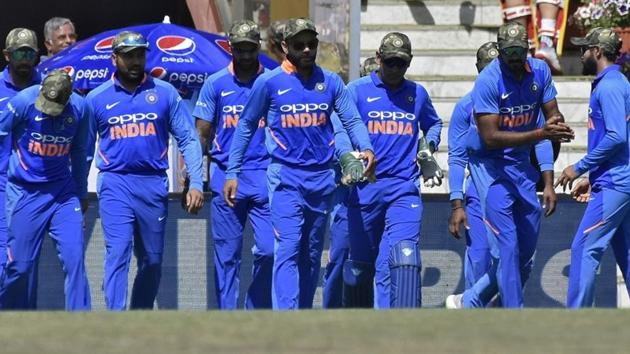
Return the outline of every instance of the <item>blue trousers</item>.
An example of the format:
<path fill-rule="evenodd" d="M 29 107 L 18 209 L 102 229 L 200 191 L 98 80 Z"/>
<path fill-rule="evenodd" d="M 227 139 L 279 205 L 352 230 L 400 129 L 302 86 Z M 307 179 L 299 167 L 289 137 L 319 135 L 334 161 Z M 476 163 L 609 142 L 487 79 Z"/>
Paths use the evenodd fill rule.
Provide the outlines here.
<path fill-rule="evenodd" d="M 483 221 L 482 213 L 482 209 L 478 195 L 473 183 L 469 181 L 465 194 L 466 212 L 470 229 L 466 231 L 466 246 L 464 267 L 465 289 L 469 289 L 489 270 L 491 263 L 490 248 L 488 243 L 486 227 Z"/>
<path fill-rule="evenodd" d="M 618 264 L 626 281 L 626 287 L 630 293 L 630 276 L 628 266 L 630 259 L 630 194 L 605 188 L 593 190 L 583 218 L 579 226 L 571 247 L 571 262 L 569 274 L 569 282 L 567 298 L 567 307 L 571 308 L 590 307 L 594 304 L 594 293 L 596 274 L 603 255 L 609 244 L 611 244 Z"/>
<path fill-rule="evenodd" d="M 65 276 L 64 292 L 65 292 L 65 310 L 78 311 L 91 310 L 91 300 L 84 262 L 84 244 L 81 206 L 72 180 L 32 184 L 17 184 L 8 182 L 6 188 L 6 210 L 8 230 L 7 261 L 4 272 L 0 280 L 0 309 L 33 309 L 32 299 L 29 294 L 29 286 L 34 265 L 39 257 L 44 236 L 48 232 L 55 243 Z"/>
<path fill-rule="evenodd" d="M 252 282 L 249 286 L 245 301 L 245 308 L 250 309 L 272 308 L 271 289 L 274 239 L 269 206 L 267 185 L 265 181 L 266 170 L 245 170 L 239 175 L 236 206 L 232 208 L 227 205 L 223 197 L 222 189 L 225 178 L 224 171 L 213 164 L 211 174 L 211 180 L 213 196 L 211 204 L 211 212 L 212 234 L 214 242 L 215 288 L 219 309 L 236 309 L 238 305 L 240 278 L 241 255 L 243 240 L 243 232 L 248 217 L 253 229 L 255 244 L 251 250 L 254 257 L 252 273 Z"/>
<path fill-rule="evenodd" d="M 312 308 L 314 296 L 319 278 L 325 231 L 335 186 L 333 169 L 326 167 L 306 167 L 288 166 L 272 161 L 267 170 L 272 221 L 275 236 L 272 290 L 273 309 L 285 310 L 303 308 Z"/>
<path fill-rule="evenodd" d="M 331 213 L 329 236 L 330 240 L 329 253 L 329 258 L 325 270 L 323 288 L 323 308 L 341 308 L 343 297 L 343 269 L 344 263 L 348 257 L 350 247 L 347 212 L 347 207 L 344 203 L 348 193 L 348 188 L 344 186 L 338 186 L 335 192 L 333 211 Z"/>
<path fill-rule="evenodd" d="M 103 285 L 106 305 L 109 310 L 125 310 L 127 306 L 127 283 L 132 247 L 137 260 L 138 269 L 133 285 L 130 308 L 135 309 L 152 309 L 160 283 L 165 230 L 167 220 L 168 188 L 168 180 L 166 174 L 151 174 L 145 175 L 108 172 L 99 172 L 97 184 L 101 222 L 104 233 L 105 253 Z"/>
<path fill-rule="evenodd" d="M 537 174 L 528 160 L 519 165 L 503 164 L 471 158 L 470 163 L 472 178 L 478 193 L 487 230 L 487 237 L 492 260 L 490 269 L 470 288 L 464 292 L 463 303 L 465 307 L 485 307 L 499 291 L 503 308 L 523 308 L 523 286 L 530 274 L 540 228 L 541 208 L 535 189 Z"/>
<path fill-rule="evenodd" d="M 390 254 L 393 247 L 402 241 L 410 241 L 417 246 L 419 242 L 423 207 L 418 186 L 412 181 L 395 178 L 382 178 L 373 183 L 359 184 L 352 189 L 348 198 L 348 222 L 350 233 L 350 247 L 349 260 L 375 264 L 375 308 L 390 308 L 391 303 Z"/>

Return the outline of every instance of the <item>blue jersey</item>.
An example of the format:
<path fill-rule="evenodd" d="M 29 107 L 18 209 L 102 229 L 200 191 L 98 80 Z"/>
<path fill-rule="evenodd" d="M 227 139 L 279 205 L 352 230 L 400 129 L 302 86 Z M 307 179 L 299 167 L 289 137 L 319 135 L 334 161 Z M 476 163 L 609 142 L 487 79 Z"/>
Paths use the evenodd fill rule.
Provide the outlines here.
<path fill-rule="evenodd" d="M 10 100 L 0 117 L 0 135 L 5 136 L 10 133 L 13 147 L 10 158 L 8 174 L 8 180 L 16 184 L 29 183 L 43 183 L 63 180 L 74 177 L 79 197 L 83 198 L 87 194 L 86 147 L 88 120 L 88 111 L 83 98 L 75 93 L 71 95 L 68 103 L 60 115 L 56 116 L 50 116 L 39 111 L 35 106 L 35 102 L 39 94 L 41 86 L 35 85 L 23 90 Z M 69 168 L 71 162 L 72 172 Z"/>
<path fill-rule="evenodd" d="M 333 112 L 336 111 L 353 144 L 361 150 L 372 150 L 367 133 L 340 77 L 316 65 L 308 82 L 302 82 L 294 66 L 285 60 L 281 66 L 260 76 L 255 82 L 240 119 L 230 151 L 229 164 L 226 179 L 235 179 L 240 170 L 246 149 L 252 136 L 258 127 L 260 117 L 267 114 L 266 142 L 268 151 L 273 159 L 285 165 L 307 167 L 325 166 L 329 165 L 333 156 L 334 133 L 330 118 Z"/>
<path fill-rule="evenodd" d="M 147 174 L 148 173 L 163 173 L 168 167 L 169 132 L 174 137 L 184 157 L 191 182 L 189 187 L 202 190 L 201 153 L 200 145 L 196 132 L 191 123 L 190 113 L 173 86 L 163 81 L 146 76 L 143 82 L 132 92 L 127 91 L 115 78 L 102 84 L 87 95 L 86 101 L 90 109 L 90 122 L 88 142 L 89 160 L 95 155 L 96 165 L 100 171 Z M 99 144 L 95 154 L 93 150 L 98 136 Z"/>
<path fill-rule="evenodd" d="M 232 64 L 230 66 L 208 77 L 203 86 L 193 112 L 193 116 L 211 123 L 215 129 L 215 135 L 210 153 L 212 162 L 216 164 L 224 171 L 227 167 L 230 147 L 238 122 L 255 80 L 265 70 L 261 65 L 257 76 L 249 82 L 245 83 L 240 82 L 234 72 Z M 266 121 L 266 113 L 260 117 L 258 128 L 254 134 L 244 157 L 242 170 L 249 170 L 266 169 L 269 163 L 269 156 L 265 144 L 265 134 L 264 129 Z"/>
<path fill-rule="evenodd" d="M 520 81 L 515 78 L 506 64 L 501 59 L 495 59 L 481 72 L 476 80 L 472 93 L 473 106 L 475 114 L 495 114 L 500 116 L 499 129 L 503 131 L 523 132 L 537 129 L 541 123 L 539 119 L 542 105 L 550 101 L 556 97 L 557 92 L 553 83 L 549 67 L 544 61 L 532 58 L 527 58 L 525 75 Z M 469 152 L 482 158 L 497 161 L 519 162 L 528 161 L 532 144 L 526 144 L 514 147 L 509 147 L 497 149 L 486 149 L 480 139 L 473 119 L 469 144 Z"/>
<path fill-rule="evenodd" d="M 587 155 L 574 165 L 579 174 L 589 171 L 590 184 L 595 188 L 608 188 L 630 193 L 630 141 L 629 137 L 630 129 L 630 84 L 626 78 L 621 72 L 619 65 L 611 65 L 601 72 L 594 80 L 589 104 L 588 127 L 588 138 Z"/>
<path fill-rule="evenodd" d="M 21 89 L 14 85 L 9 70 L 9 66 L 7 65 L 0 75 L 0 113 L 2 113 L 10 99 L 18 93 Z M 0 139 L 0 175 L 6 175 L 8 167 L 11 145 L 11 138 Z M 29 86 L 35 85 L 41 83 L 41 77 L 38 71 L 34 70 L 33 69 L 32 80 Z"/>
<path fill-rule="evenodd" d="M 468 93 L 457 102 L 455 106 L 449 123 L 448 134 L 448 155 L 450 200 L 461 199 L 463 201 L 465 172 L 468 162 L 468 142 L 467 138 L 471 125 L 475 125 L 473 113 L 473 108 L 472 93 Z M 553 150 L 550 140 L 542 140 L 535 145 L 535 152 L 541 171 L 553 171 Z M 539 113 L 537 126 L 541 128 L 544 124 L 544 115 Z"/>
<path fill-rule="evenodd" d="M 352 82 L 348 85 L 348 90 L 358 109 L 368 130 L 375 154 L 378 158 L 376 173 L 376 178 L 391 177 L 399 177 L 405 179 L 413 179 L 419 175 L 416 158 L 419 131 L 422 130 L 428 141 L 437 148 L 440 141 L 442 122 L 438 116 L 424 87 L 409 80 L 404 80 L 402 87 L 395 90 L 388 89 L 378 76 L 376 71 L 369 75 Z"/>

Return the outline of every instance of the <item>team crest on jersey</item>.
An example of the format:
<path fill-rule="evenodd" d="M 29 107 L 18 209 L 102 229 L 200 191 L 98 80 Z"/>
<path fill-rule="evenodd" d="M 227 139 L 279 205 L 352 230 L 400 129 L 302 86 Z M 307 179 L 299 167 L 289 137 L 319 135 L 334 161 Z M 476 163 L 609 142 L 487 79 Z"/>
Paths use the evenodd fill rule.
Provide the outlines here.
<path fill-rule="evenodd" d="M 158 98 L 157 94 L 153 92 L 148 92 L 145 98 L 147 103 L 151 104 L 155 104 L 158 100 Z"/>
<path fill-rule="evenodd" d="M 69 116 L 65 118 L 64 123 L 65 125 L 69 125 L 68 126 L 73 124 L 74 122 L 74 117 L 70 116 Z"/>
<path fill-rule="evenodd" d="M 531 91 L 535 93 L 537 92 L 539 87 L 538 86 L 535 82 L 533 83 L 532 83 L 531 87 Z"/>
<path fill-rule="evenodd" d="M 325 84 L 322 82 L 316 84 L 315 88 L 317 92 L 323 92 L 325 89 Z"/>
<path fill-rule="evenodd" d="M 415 102 L 414 101 L 414 97 L 412 96 L 408 96 L 407 99 L 409 103 Z"/>

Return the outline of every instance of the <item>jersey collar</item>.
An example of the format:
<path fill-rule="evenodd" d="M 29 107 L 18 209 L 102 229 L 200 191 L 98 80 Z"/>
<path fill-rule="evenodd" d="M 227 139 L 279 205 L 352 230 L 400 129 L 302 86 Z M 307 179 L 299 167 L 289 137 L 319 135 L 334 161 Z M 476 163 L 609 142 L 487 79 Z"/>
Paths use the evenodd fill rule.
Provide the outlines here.
<path fill-rule="evenodd" d="M 22 90 L 16 86 L 15 85 L 11 76 L 9 67 L 8 64 L 2 72 L 2 79 L 6 84 L 8 86 L 12 88 L 17 91 Z M 41 83 L 41 75 L 38 70 L 34 69 L 33 68 L 31 81 L 30 84 L 26 87 Z"/>
<path fill-rule="evenodd" d="M 112 80 L 115 86 L 119 86 L 118 87 L 126 92 L 133 93 L 131 94 L 138 92 L 150 81 L 150 77 L 145 72 L 143 78 L 141 82 L 135 90 L 134 92 L 129 92 L 120 82 L 117 77 L 117 72 L 115 72 L 112 76 Z"/>
<path fill-rule="evenodd" d="M 384 89 L 393 93 L 396 93 L 401 91 L 405 89 L 408 85 L 408 80 L 404 79 L 403 80 L 403 84 L 398 88 L 394 90 L 392 90 L 382 81 L 378 75 L 378 71 L 375 70 L 370 73 L 370 77 L 373 82 L 375 86 L 384 88 Z"/>
<path fill-rule="evenodd" d="M 240 82 L 235 73 L 234 65 L 233 62 L 230 62 L 230 63 L 227 67 L 228 72 L 232 75 L 235 81 Z M 260 74 L 264 72 L 265 69 L 263 65 L 259 62 L 258 69 L 256 74 L 250 82 L 255 80 Z"/>
<path fill-rule="evenodd" d="M 604 76 L 613 71 L 620 71 L 620 66 L 616 64 L 611 64 L 613 65 L 608 66 L 597 75 L 593 82 L 592 86 L 593 90 L 595 87 Z"/>

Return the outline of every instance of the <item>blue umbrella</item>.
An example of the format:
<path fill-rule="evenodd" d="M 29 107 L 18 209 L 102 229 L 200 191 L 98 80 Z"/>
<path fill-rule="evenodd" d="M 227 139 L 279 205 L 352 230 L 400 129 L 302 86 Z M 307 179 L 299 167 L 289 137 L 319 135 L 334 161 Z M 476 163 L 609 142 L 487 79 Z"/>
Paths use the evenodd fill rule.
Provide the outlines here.
<path fill-rule="evenodd" d="M 149 50 L 147 56 L 146 70 L 153 76 L 169 82 L 175 86 L 184 98 L 189 97 L 193 91 L 199 89 L 208 76 L 226 67 L 231 61 L 231 57 L 228 42 L 226 37 L 168 23 L 156 23 L 107 31 L 81 41 L 39 64 L 38 68 L 41 72 L 45 73 L 53 69 L 61 68 L 67 71 L 73 79 L 75 90 L 91 90 L 110 79 L 115 69 L 112 64 L 111 58 L 113 37 L 118 33 L 125 30 L 134 31 L 143 34 L 149 43 Z M 277 62 L 262 54 L 260 60 L 262 65 L 268 68 L 276 68 Z"/>

